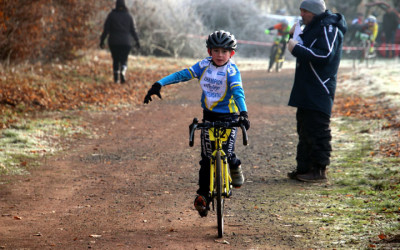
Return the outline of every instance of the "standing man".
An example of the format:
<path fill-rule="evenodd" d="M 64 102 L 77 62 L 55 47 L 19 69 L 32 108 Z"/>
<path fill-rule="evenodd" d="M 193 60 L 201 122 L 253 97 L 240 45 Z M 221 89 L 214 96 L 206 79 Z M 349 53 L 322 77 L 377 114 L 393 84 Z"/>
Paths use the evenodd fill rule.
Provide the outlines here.
<path fill-rule="evenodd" d="M 116 0 L 116 8 L 111 11 L 108 15 L 104 25 L 104 29 L 102 34 L 100 38 L 100 46 L 103 50 L 104 46 L 104 42 L 107 36 L 109 36 L 108 40 L 108 44 L 110 49 L 113 61 L 113 70 L 114 82 L 117 83 L 120 76 L 120 83 L 125 83 L 125 74 L 127 69 L 127 65 L 128 57 L 132 47 L 132 37 L 135 39 L 137 48 L 140 48 L 140 44 L 135 28 L 134 20 L 127 8 L 124 0 Z"/>
<path fill-rule="evenodd" d="M 301 25 L 294 25 L 290 33 L 295 35 L 288 41 L 288 49 L 296 59 L 296 69 L 293 87 L 289 101 L 289 106 L 296 107 L 297 131 L 299 138 L 296 157 L 297 169 L 287 174 L 289 178 L 307 182 L 323 182 L 327 181 L 326 172 L 326 167 L 330 164 L 331 140 L 330 119 L 335 93 L 338 68 L 341 59 L 343 36 L 347 29 L 347 25 L 343 15 L 333 13 L 327 9 L 323 0 L 303 0 L 300 5 L 300 9 L 304 30 L 299 30 Z"/>

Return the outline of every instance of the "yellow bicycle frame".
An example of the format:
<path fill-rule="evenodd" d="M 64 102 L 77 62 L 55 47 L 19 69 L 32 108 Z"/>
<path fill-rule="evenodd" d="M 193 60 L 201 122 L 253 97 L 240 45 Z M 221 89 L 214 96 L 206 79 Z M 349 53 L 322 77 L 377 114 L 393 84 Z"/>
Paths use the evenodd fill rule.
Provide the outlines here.
<path fill-rule="evenodd" d="M 282 55 L 282 58 L 280 58 L 282 53 L 281 43 L 281 39 L 275 39 L 273 43 L 277 45 L 277 52 L 275 56 L 275 63 L 279 63 L 284 62 L 284 55 Z"/>
<path fill-rule="evenodd" d="M 222 184 L 223 188 L 222 193 L 229 197 L 230 189 L 230 184 L 232 180 L 229 171 L 226 155 L 222 148 L 223 142 L 227 141 L 229 136 L 231 132 L 231 129 L 226 129 L 224 134 L 221 134 L 221 131 L 215 131 L 215 128 L 208 129 L 210 141 L 215 141 L 215 149 L 212 154 L 210 161 L 210 193 L 213 197 L 214 187 L 214 179 L 216 175 L 216 155 L 219 150 L 221 157 L 221 163 L 222 179 L 223 183 Z"/>

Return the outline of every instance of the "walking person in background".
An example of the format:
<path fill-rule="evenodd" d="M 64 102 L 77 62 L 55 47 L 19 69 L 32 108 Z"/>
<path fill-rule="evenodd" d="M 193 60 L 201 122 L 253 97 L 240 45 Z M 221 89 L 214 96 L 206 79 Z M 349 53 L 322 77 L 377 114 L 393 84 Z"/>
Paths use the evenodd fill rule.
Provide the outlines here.
<path fill-rule="evenodd" d="M 288 49 L 296 59 L 296 68 L 294 82 L 289 101 L 289 105 L 297 108 L 296 118 L 297 122 L 297 131 L 299 139 L 296 158 L 297 169 L 287 174 L 289 178 L 307 182 L 323 182 L 327 181 L 326 168 L 330 163 L 331 141 L 330 118 L 335 94 L 337 74 L 342 52 L 343 36 L 347 29 L 347 25 L 343 15 L 333 13 L 327 9 L 323 0 L 303 0 L 300 5 L 300 9 L 302 20 L 305 26 L 303 30 L 299 30 L 301 25 L 295 25 L 291 32 L 293 38 L 288 41 Z"/>
<path fill-rule="evenodd" d="M 135 39 L 137 48 L 140 48 L 140 45 L 137 33 L 136 32 L 134 20 L 127 8 L 124 0 L 116 0 L 116 8 L 109 13 L 105 22 L 103 32 L 100 38 L 100 48 L 105 48 L 104 41 L 108 35 L 108 45 L 110 49 L 113 61 L 113 72 L 114 82 L 117 83 L 120 77 L 120 83 L 125 83 L 126 80 L 125 75 L 126 74 L 128 57 L 132 47 L 132 37 Z"/>

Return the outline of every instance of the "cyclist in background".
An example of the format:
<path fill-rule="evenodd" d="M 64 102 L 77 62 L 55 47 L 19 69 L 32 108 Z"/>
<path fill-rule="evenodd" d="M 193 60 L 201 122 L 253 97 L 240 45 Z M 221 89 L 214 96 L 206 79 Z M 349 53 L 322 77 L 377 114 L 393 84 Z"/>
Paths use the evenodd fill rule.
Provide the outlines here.
<path fill-rule="evenodd" d="M 217 122 L 215 121 L 230 122 L 237 121 L 238 115 L 235 113 L 240 112 L 240 120 L 247 130 L 250 129 L 244 91 L 242 85 L 241 75 L 236 65 L 230 58 L 234 55 L 237 47 L 237 42 L 234 36 L 228 32 L 222 30 L 211 33 L 206 41 L 209 56 L 191 67 L 174 73 L 161 79 L 154 83 L 145 97 L 144 102 L 146 104 L 152 101 L 151 95 L 156 95 L 161 99 L 160 90 L 163 86 L 188 81 L 192 79 L 197 78 L 202 89 L 201 104 L 203 111 L 203 122 Z M 215 145 L 211 142 L 208 134 L 208 130 L 202 130 L 201 135 L 201 156 L 199 176 L 199 188 L 194 203 L 194 205 L 201 217 L 207 216 L 209 208 L 210 164 L 211 155 L 214 150 Z M 232 185 L 237 188 L 241 187 L 244 181 L 240 160 L 234 152 L 234 147 L 236 139 L 237 128 L 233 128 L 227 142 L 223 145 L 223 149 L 227 156 L 232 179 Z"/>
<path fill-rule="evenodd" d="M 284 55 L 286 47 L 287 42 L 289 38 L 289 33 L 291 28 L 287 20 L 283 20 L 283 21 L 278 23 L 271 27 L 265 30 L 265 32 L 268 36 L 272 30 L 277 30 L 280 41 L 279 41 L 281 46 L 282 52 L 279 59 L 283 59 L 282 58 Z M 274 62 L 273 60 L 270 60 L 268 71 L 270 73 Z"/>
<path fill-rule="evenodd" d="M 375 16 L 371 15 L 366 18 L 365 23 L 362 28 L 361 32 L 368 35 L 368 39 L 371 43 L 370 53 L 374 52 L 374 44 L 377 37 L 379 27 L 378 26 L 377 20 Z"/>

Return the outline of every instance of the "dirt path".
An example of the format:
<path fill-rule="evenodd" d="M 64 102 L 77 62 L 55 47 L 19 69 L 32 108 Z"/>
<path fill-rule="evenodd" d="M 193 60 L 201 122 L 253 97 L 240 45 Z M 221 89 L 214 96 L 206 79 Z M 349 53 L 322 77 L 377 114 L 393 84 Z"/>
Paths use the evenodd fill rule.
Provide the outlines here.
<path fill-rule="evenodd" d="M 296 205 L 296 191 L 307 185 L 286 179 L 286 173 L 293 168 L 296 139 L 295 128 L 295 109 L 286 106 L 293 79 L 293 70 L 287 69 L 279 74 L 272 73 L 267 76 L 263 71 L 244 72 L 243 76 L 252 127 L 249 131 L 250 146 L 244 147 L 241 143 L 241 134 L 237 141 L 237 153 L 242 160 L 247 181 L 242 188 L 234 191 L 233 197 L 227 204 L 225 236 L 223 240 L 217 239 L 216 218 L 214 212 L 206 218 L 199 217 L 192 204 L 197 186 L 199 152 L 199 141 L 197 136 L 194 149 L 188 146 L 188 126 L 193 117 L 201 117 L 197 81 L 175 87 L 161 100 L 156 100 L 149 105 L 139 107 L 135 110 L 85 114 L 85 119 L 96 136 L 92 139 L 84 138 L 76 140 L 69 150 L 44 161 L 41 167 L 33 170 L 29 176 L 2 177 L 0 188 L 0 249 L 143 249 L 147 248 L 164 249 L 203 249 L 236 248 L 240 249 L 269 248 L 304 248 L 304 238 L 298 237 L 299 231 L 306 235 L 308 230 L 302 221 L 286 221 L 286 217 L 301 210 Z"/>

